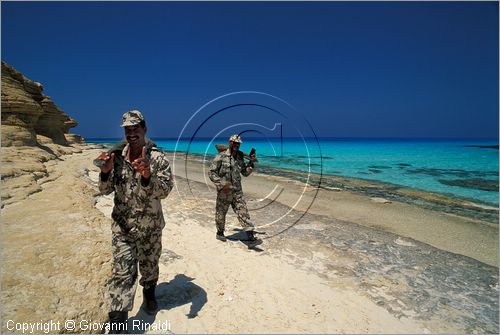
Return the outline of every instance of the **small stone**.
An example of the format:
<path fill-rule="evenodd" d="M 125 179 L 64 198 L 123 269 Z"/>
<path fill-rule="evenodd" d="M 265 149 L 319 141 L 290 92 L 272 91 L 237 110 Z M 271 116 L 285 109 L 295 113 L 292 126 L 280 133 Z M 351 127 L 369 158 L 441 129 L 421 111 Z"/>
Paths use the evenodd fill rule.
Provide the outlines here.
<path fill-rule="evenodd" d="M 395 240 L 394 243 L 403 246 L 414 247 L 415 245 L 415 244 L 408 240 L 404 239 L 400 237 L 397 237 L 399 238 Z"/>
<path fill-rule="evenodd" d="M 371 198 L 370 199 L 370 200 L 376 203 L 387 204 L 389 204 L 393 202 L 384 198 L 377 197 L 373 197 Z"/>

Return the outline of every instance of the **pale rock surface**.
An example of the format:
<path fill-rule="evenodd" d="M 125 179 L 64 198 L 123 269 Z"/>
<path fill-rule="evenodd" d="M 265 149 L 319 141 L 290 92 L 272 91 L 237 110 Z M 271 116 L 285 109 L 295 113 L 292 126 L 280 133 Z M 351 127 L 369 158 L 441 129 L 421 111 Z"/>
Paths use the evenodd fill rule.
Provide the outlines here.
<path fill-rule="evenodd" d="M 6 327 L 6 321 L 23 322 L 60 321 L 62 325 L 67 319 L 90 320 L 101 322 L 107 321 L 106 286 L 111 270 L 110 221 L 94 208 L 92 198 L 98 192 L 97 185 L 82 177 L 92 166 L 93 152 L 88 153 L 82 160 L 71 159 L 73 154 L 82 153 L 81 136 L 66 133 L 78 123 L 61 111 L 48 96 L 42 95 L 43 86 L 28 79 L 2 61 L 2 133 L 1 200 L 2 244 L 1 279 L 2 333 L 11 332 Z M 72 332 L 62 326 L 59 332 Z"/>
<path fill-rule="evenodd" d="M 41 177 L 35 180 L 28 174 L 8 179 L 9 183 L 2 186 L 2 192 L 12 192 L 17 201 L 4 206 L 2 210 L 2 290 L 1 298 L 2 320 L 13 320 L 17 322 L 37 322 L 41 320 L 59 322 L 69 319 L 103 322 L 107 321 L 106 288 L 111 269 L 110 230 L 110 221 L 94 208 L 92 198 L 97 192 L 97 186 L 82 176 L 92 167 L 92 152 L 81 160 L 74 160 L 70 154 L 40 164 L 46 170 Z M 3 322 L 1 332 L 8 332 Z M 62 328 L 60 332 L 71 332 Z"/>
<path fill-rule="evenodd" d="M 59 109 L 54 103 L 49 96 L 42 94 L 43 87 L 41 84 L 28 79 L 23 75 L 11 66 L 2 61 L 2 146 L 21 146 L 25 145 L 32 146 L 38 144 L 36 137 L 37 134 L 43 135 L 49 138 L 55 143 L 62 145 L 68 144 L 64 134 L 71 128 L 76 126 L 77 122 Z"/>

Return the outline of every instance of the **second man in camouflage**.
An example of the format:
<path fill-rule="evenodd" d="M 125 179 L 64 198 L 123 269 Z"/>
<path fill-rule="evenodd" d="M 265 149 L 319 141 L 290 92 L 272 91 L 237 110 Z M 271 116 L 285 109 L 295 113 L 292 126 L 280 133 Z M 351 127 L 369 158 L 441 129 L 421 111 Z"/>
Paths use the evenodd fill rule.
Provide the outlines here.
<path fill-rule="evenodd" d="M 226 214 L 230 205 L 236 214 L 240 223 L 247 235 L 247 239 L 252 242 L 257 241 L 254 235 L 254 224 L 251 222 L 246 203 L 243 196 L 241 181 L 241 175 L 246 177 L 250 175 L 255 167 L 254 163 L 255 159 L 255 155 L 251 156 L 249 162 L 245 163 L 243 155 L 239 148 L 242 141 L 239 135 L 232 135 L 229 139 L 229 146 L 226 150 L 219 153 L 213 161 L 209 169 L 209 177 L 216 187 L 217 191 L 215 220 L 217 231 L 216 238 L 222 241 L 226 240 L 224 234 Z"/>

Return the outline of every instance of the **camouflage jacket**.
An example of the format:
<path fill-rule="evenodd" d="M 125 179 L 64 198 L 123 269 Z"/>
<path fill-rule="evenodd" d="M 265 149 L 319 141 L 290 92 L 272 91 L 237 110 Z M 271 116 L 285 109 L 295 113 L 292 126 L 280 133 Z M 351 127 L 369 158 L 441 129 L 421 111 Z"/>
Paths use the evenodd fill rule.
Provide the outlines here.
<path fill-rule="evenodd" d="M 142 231 L 147 230 L 162 229 L 165 225 L 161 204 L 160 200 L 167 197 L 173 187 L 173 179 L 169 162 L 163 152 L 160 151 L 153 142 L 147 139 L 146 146 L 146 156 L 150 160 L 151 176 L 148 186 L 144 186 L 141 181 L 141 175 L 137 172 L 135 172 L 131 164 L 126 158 L 129 147 L 126 143 L 122 142 L 110 151 L 115 153 L 113 170 L 108 174 L 100 173 L 99 184 L 99 190 L 105 195 L 115 192 L 114 199 L 114 205 L 112 217 L 118 227 L 113 227 L 113 231 L 120 228 L 125 232 L 137 230 Z"/>
<path fill-rule="evenodd" d="M 255 167 L 253 161 L 245 165 L 243 155 L 236 155 L 236 159 L 232 157 L 228 148 L 227 150 L 221 152 L 215 157 L 210 166 L 208 175 L 211 181 L 215 184 L 217 191 L 221 191 L 224 186 L 229 183 L 232 187 L 232 192 L 242 192 L 241 179 L 241 174 L 246 177 L 252 173 L 252 169 Z"/>

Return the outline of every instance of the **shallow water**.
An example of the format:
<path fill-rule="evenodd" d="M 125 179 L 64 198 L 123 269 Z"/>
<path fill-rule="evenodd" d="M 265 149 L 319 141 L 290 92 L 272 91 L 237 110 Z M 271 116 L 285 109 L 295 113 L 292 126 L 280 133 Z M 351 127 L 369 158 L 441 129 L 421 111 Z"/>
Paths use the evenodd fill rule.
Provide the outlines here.
<path fill-rule="evenodd" d="M 240 150 L 247 152 L 256 147 L 260 167 L 283 168 L 303 172 L 308 172 L 325 176 L 329 175 L 358 178 L 382 182 L 406 187 L 421 191 L 437 193 L 460 199 L 464 199 L 496 207 L 499 203 L 498 184 L 498 140 L 381 140 L 359 139 L 332 139 L 328 138 L 314 139 L 287 138 L 282 140 L 278 139 L 257 139 L 249 138 L 244 140 Z M 223 144 L 227 139 L 197 139 L 193 141 L 172 139 L 154 139 L 158 146 L 166 150 L 194 154 L 207 155 L 210 160 L 216 153 L 215 144 Z M 101 143 L 111 141 L 95 139 L 88 142 Z"/>

